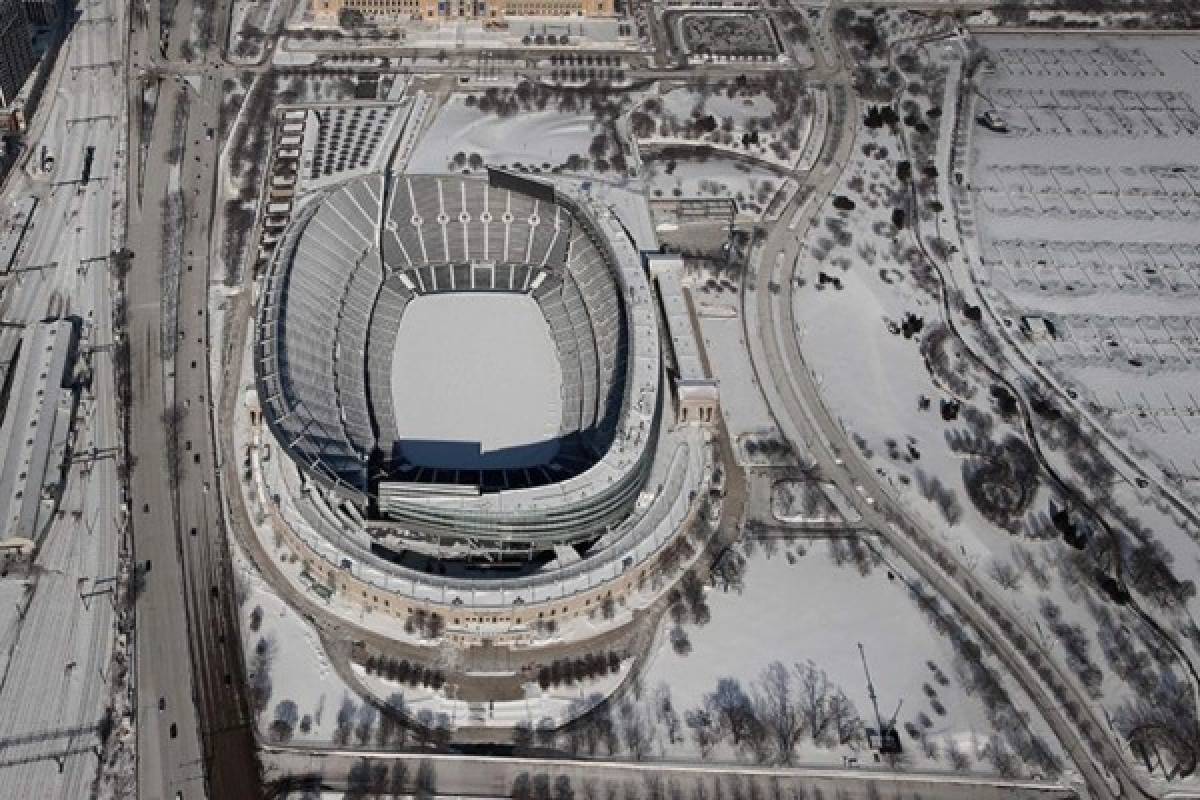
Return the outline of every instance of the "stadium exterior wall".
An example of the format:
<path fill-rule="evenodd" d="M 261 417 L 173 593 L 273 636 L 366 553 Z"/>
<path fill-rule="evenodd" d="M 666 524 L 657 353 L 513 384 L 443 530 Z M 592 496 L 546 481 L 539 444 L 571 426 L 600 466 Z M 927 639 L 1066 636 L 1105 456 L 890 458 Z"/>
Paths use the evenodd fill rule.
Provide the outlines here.
<path fill-rule="evenodd" d="M 446 624 L 445 638 L 460 645 L 476 644 L 482 639 L 501 646 L 527 647 L 536 643 L 538 621 L 553 621 L 559 625 L 601 609 L 609 599 L 623 606 L 669 558 L 672 546 L 700 523 L 698 493 L 711 479 L 710 447 L 699 427 L 688 431 L 682 491 L 668 499 L 668 512 L 656 523 L 658 538 L 640 555 L 615 553 L 611 569 L 581 585 L 569 569 L 528 580 L 528 590 L 503 591 L 499 601 L 481 600 L 473 594 L 493 594 L 484 590 L 495 584 L 488 581 L 473 588 L 465 582 L 441 581 L 428 575 L 420 585 L 423 596 L 381 587 L 356 575 L 349 562 L 333 563 L 295 531 L 269 498 L 261 479 L 261 461 L 254 459 L 259 504 L 265 509 L 271 529 L 301 560 L 311 579 L 342 595 L 344 600 L 360 607 L 364 613 L 378 613 L 403 621 L 416 611 L 441 614 Z M 554 591 L 536 591 L 535 581 Z M 624 622 L 613 619 L 613 628 Z M 516 580 L 495 583 L 520 583 Z"/>

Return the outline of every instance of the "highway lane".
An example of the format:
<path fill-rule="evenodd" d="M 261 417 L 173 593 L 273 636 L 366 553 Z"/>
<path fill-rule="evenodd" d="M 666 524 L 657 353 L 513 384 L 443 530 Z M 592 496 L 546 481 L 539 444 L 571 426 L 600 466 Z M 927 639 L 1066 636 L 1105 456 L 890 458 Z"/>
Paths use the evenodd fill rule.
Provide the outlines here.
<path fill-rule="evenodd" d="M 214 68 L 222 66 L 220 42 L 225 42 L 229 3 L 213 3 L 211 45 L 194 48 L 195 73 L 178 86 L 191 97 L 185 132 L 181 182 L 186 203 L 182 269 L 178 287 L 177 348 L 174 358 L 174 397 L 189 410 L 178 429 L 182 473 L 178 497 L 177 522 L 184 563 L 188 571 L 187 596 L 190 614 L 193 663 L 210 794 L 214 798 L 255 798 L 259 793 L 251 715 L 246 703 L 244 669 L 236 618 L 237 612 L 217 479 L 220 467 L 212 424 L 213 401 L 209 384 L 210 336 L 221 337 L 209 327 L 210 239 L 216 209 L 214 203 L 219 142 L 207 132 L 217 129 L 222 87 Z M 191 27 L 191 13 L 177 14 L 169 52 L 188 58 L 181 43 Z"/>
<path fill-rule="evenodd" d="M 164 366 L 160 359 L 161 327 L 162 199 L 166 191 L 160 180 L 145 181 L 142 204 L 132 203 L 127 246 L 136 254 L 127 283 L 128 323 L 131 351 L 132 394 L 130 449 L 136 459 L 132 475 L 134 553 L 145 574 L 145 587 L 137 601 L 138 727 L 138 793 L 143 800 L 174 798 L 177 791 L 187 798 L 205 797 L 202 751 L 194 699 L 188 632 L 191 621 L 183 598 L 184 575 L 171 488 L 168 481 L 163 416 L 167 402 L 164 392 Z M 168 142 L 162 131 L 169 126 L 170 114 L 160 111 L 148 149 L 147 164 L 163 163 Z M 176 99 L 170 89 L 164 89 L 159 109 L 172 109 Z M 130 128 L 130 141 L 139 146 L 134 125 Z M 129 194 L 136 198 L 139 188 L 131 185 Z M 166 169 L 147 170 L 147 176 Z M 131 184 L 138 179 L 131 168 Z"/>
<path fill-rule="evenodd" d="M 136 119 L 130 126 L 131 153 L 146 147 L 144 172 L 130 170 L 129 195 L 136 200 L 131 210 L 129 247 L 136 253 L 129 284 L 134 403 L 131 448 L 140 461 L 134 472 L 135 541 L 140 562 L 154 561 L 138 611 L 139 695 L 139 793 L 142 798 L 174 798 L 177 791 L 185 798 L 256 798 L 258 794 L 254 747 L 242 692 L 244 683 L 216 485 L 217 462 L 209 420 L 208 353 L 208 250 L 217 144 L 206 135 L 217 123 L 221 84 L 205 60 L 181 61 L 160 85 L 157 112 L 148 142 L 142 142 Z M 164 198 L 178 186 L 184 199 L 184 227 L 172 235 L 181 238 L 176 330 L 167 335 L 174 340 L 174 353 L 163 353 Z M 139 73 L 158 62 L 158 3 L 153 3 L 131 32 L 129 104 L 140 109 Z M 179 426 L 180 492 L 171 488 L 164 410 L 177 404 L 184 411 Z M 177 59 L 192 25 L 182 5 L 174 18 L 168 55 Z M 166 156 L 174 140 L 183 142 L 183 157 L 173 177 Z M 174 131 L 175 108 L 183 101 L 188 109 L 182 130 Z M 218 23 L 226 17 L 227 5 L 216 4 L 213 12 Z M 223 36 L 224 25 L 217 23 L 214 37 Z M 209 49 L 215 59 L 220 47 Z"/>
<path fill-rule="evenodd" d="M 245 680 L 236 617 L 236 606 L 221 507 L 217 452 L 211 414 L 214 404 L 209 383 L 210 334 L 220 341 L 220 331 L 209 330 L 209 241 L 213 218 L 218 143 L 206 136 L 207 129 L 216 127 L 220 98 L 220 84 L 209 76 L 192 102 L 184 161 L 184 192 L 192 206 L 185 216 L 184 267 L 180 280 L 175 383 L 176 399 L 189 409 L 179 429 L 182 474 L 179 501 L 179 522 L 185 561 L 190 566 L 189 600 L 196 622 L 192 635 L 213 797 L 255 797 L 252 722 L 243 691 Z"/>

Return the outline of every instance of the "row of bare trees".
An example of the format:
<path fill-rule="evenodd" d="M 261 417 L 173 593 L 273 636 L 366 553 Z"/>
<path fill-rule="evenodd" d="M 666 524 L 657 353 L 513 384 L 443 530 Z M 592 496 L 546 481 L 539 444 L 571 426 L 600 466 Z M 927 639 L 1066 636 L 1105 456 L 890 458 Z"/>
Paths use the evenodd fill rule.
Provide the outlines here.
<path fill-rule="evenodd" d="M 715 690 L 706 695 L 703 706 L 685 713 L 686 725 L 703 758 L 707 757 L 719 742 L 728 739 L 734 747 L 747 753 L 757 762 L 791 764 L 802 741 L 809 740 L 821 747 L 833 747 L 859 743 L 863 737 L 863 725 L 855 706 L 842 689 L 831 682 L 826 673 L 810 661 L 787 666 L 776 660 L 768 665 L 747 692 L 737 679 L 728 677 L 719 679 Z"/>

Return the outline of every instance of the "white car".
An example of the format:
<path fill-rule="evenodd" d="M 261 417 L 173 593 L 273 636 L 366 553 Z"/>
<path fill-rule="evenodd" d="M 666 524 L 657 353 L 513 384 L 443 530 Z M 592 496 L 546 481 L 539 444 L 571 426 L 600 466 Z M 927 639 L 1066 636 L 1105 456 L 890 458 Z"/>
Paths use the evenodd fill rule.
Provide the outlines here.
<path fill-rule="evenodd" d="M 860 484 L 856 484 L 855 487 L 856 491 L 860 494 L 869 505 L 874 505 L 875 501 L 874 498 L 866 494 L 864 487 Z"/>

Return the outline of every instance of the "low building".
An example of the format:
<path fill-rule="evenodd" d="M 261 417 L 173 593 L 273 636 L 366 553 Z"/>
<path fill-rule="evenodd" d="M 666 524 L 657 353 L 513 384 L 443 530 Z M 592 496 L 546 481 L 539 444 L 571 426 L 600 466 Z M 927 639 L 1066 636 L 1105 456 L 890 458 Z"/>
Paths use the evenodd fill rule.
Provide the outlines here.
<path fill-rule="evenodd" d="M 60 319 L 36 323 L 25 327 L 16 359 L 8 364 L 11 374 L 5 376 L 3 422 L 0 427 L 0 548 L 8 560 L 16 553 L 27 555 L 36 547 L 57 503 L 70 453 L 70 437 L 76 401 L 71 365 L 77 332 L 74 319 Z"/>
<path fill-rule="evenodd" d="M 563 17 L 578 16 L 611 16 L 615 14 L 614 0 L 310 0 L 310 9 L 317 18 L 328 22 L 338 20 L 344 12 L 354 12 L 373 21 L 398 21 L 416 19 L 454 18 L 493 19 L 509 16 Z"/>
<path fill-rule="evenodd" d="M 683 257 L 675 254 L 647 254 L 645 258 L 646 266 L 657 287 L 659 301 L 671 353 L 671 378 L 676 410 L 676 422 L 680 424 L 714 424 L 719 404 L 718 382 L 707 374 L 700 355 L 697 336 L 682 288 Z"/>

